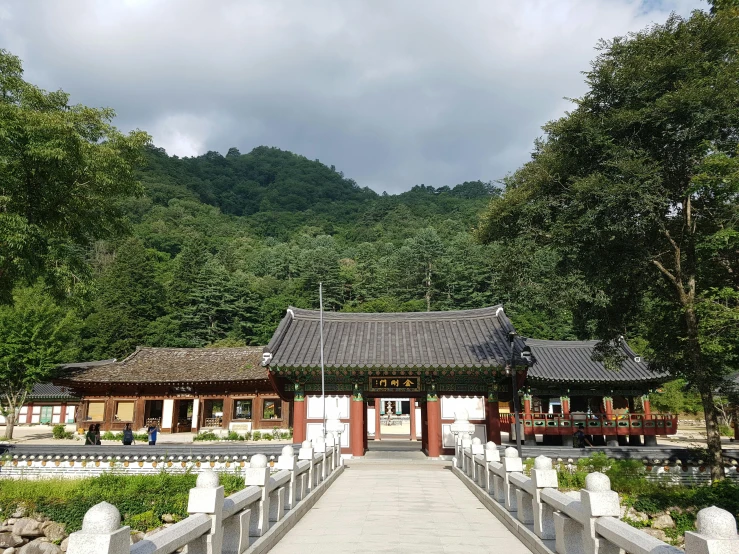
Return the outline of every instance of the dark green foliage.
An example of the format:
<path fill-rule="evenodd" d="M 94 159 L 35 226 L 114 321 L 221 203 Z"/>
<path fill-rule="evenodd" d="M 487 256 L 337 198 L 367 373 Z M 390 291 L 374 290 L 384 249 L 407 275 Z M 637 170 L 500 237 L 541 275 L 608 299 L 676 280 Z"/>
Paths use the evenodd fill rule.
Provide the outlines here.
<path fill-rule="evenodd" d="M 0 510 L 4 513 L 12 513 L 19 504 L 23 504 L 32 511 L 40 513 L 54 521 L 64 524 L 68 533 L 80 530 L 83 517 L 87 510 L 99 502 L 106 501 L 116 506 L 121 513 L 124 525 L 129 525 L 135 530 L 145 531 L 161 526 L 161 515 L 170 513 L 180 520 L 187 517 L 187 505 L 189 490 L 195 486 L 196 474 L 175 475 L 162 472 L 156 475 L 137 475 L 105 474 L 99 477 L 78 480 L 8 481 L 0 489 Z M 223 474 L 220 477 L 226 496 L 244 488 L 243 477 L 232 474 Z"/>
<path fill-rule="evenodd" d="M 58 425 L 54 425 L 52 430 L 52 434 L 53 438 L 58 440 L 65 439 L 74 439 L 74 433 L 65 430 L 65 426 L 61 424 Z"/>

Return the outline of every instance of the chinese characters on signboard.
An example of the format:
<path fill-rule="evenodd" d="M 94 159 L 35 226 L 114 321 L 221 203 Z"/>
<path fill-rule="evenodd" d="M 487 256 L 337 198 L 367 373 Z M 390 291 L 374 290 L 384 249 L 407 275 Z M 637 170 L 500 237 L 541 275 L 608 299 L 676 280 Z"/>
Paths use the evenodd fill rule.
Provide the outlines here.
<path fill-rule="evenodd" d="M 422 390 L 421 389 L 420 377 L 386 376 L 380 377 L 370 377 L 369 390 L 381 392 L 382 391 L 409 392 Z"/>

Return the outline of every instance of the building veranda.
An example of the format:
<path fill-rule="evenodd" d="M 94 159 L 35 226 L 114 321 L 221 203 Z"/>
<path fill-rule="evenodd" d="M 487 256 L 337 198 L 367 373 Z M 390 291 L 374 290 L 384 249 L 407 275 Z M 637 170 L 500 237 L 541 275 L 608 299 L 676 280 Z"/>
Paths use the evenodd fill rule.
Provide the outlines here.
<path fill-rule="evenodd" d="M 594 444 L 640 444 L 643 436 L 649 444 L 655 436 L 676 433 L 677 417 L 651 413 L 647 394 L 668 377 L 654 372 L 622 341 L 623 361 L 615 372 L 593 358 L 594 341 L 557 342 L 521 339 L 500 305 L 476 310 L 412 313 L 323 313 L 326 413 L 321 395 L 321 317 L 319 312 L 290 307 L 264 352 L 264 363 L 280 397 L 292 403 L 295 443 L 323 434 L 324 417 L 338 415 L 343 425 L 342 448 L 353 456 L 363 456 L 370 436 L 380 441 L 380 419 L 388 400 L 402 399 L 410 405 L 410 441 L 420 437 L 423 450 L 432 457 L 453 453 L 451 426 L 457 410 L 466 409 L 475 428 L 475 437 L 500 444 L 503 430 L 513 437 L 510 412 L 512 393 L 521 396 L 524 436 L 530 444 L 539 434 L 546 443 L 570 444 L 575 428 L 581 428 Z M 525 349 L 532 351 L 530 360 L 522 355 Z"/>

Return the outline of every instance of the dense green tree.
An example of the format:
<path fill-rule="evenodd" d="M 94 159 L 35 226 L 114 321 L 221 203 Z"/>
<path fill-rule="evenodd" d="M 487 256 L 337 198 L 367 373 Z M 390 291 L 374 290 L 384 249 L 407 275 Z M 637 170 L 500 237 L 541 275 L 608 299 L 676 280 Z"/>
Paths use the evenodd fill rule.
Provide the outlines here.
<path fill-rule="evenodd" d="M 666 23 L 600 44 L 600 53 L 587 74 L 588 92 L 578 100 L 572 113 L 545 126 L 546 138 L 538 142 L 532 159 L 509 180 L 504 198 L 492 202 L 477 235 L 484 241 L 501 241 L 524 236 L 538 244 L 557 249 L 562 275 L 576 275 L 583 287 L 574 322 L 593 325 L 604 346 L 641 320 L 654 366 L 686 379 L 700 391 L 706 422 L 712 478 L 721 478 L 721 445 L 713 394 L 735 362 L 735 350 L 728 333 L 717 333 L 716 315 L 736 325 L 738 309 L 736 295 L 717 292 L 739 290 L 736 267 L 739 179 L 737 156 L 739 117 L 739 13 L 727 7 L 712 14 L 695 10 L 688 20 L 672 15 Z"/>
<path fill-rule="evenodd" d="M 131 238 L 124 242 L 117 251 L 115 260 L 100 279 L 99 292 L 92 313 L 86 318 L 84 328 L 85 348 L 89 356 L 101 359 L 113 357 L 120 359 L 134 351 L 136 347 L 146 345 L 149 332 L 149 326 L 165 313 L 165 302 L 164 287 L 156 278 L 156 254 L 145 247 L 139 239 Z"/>
<path fill-rule="evenodd" d="M 120 231 L 123 225 L 122 212 L 117 200 L 142 191 L 133 171 L 142 161 L 143 146 L 149 142 L 149 135 L 137 130 L 125 136 L 110 124 L 114 116 L 113 110 L 69 104 L 69 95 L 62 91 L 46 92 L 23 80 L 23 71 L 20 59 L 0 49 L 0 237 L 0 302 L 10 302 L 13 288 L 19 283 L 31 283 L 41 276 L 48 288 L 61 296 L 85 289 L 92 279 L 85 252 L 97 239 L 109 237 Z"/>
<path fill-rule="evenodd" d="M 59 363 L 74 361 L 78 354 L 77 341 L 80 323 L 74 311 L 58 304 L 45 293 L 42 286 L 38 285 L 31 288 L 16 289 L 13 299 L 13 305 L 0 305 L 0 412 L 6 419 L 5 439 L 11 439 L 18 416 L 27 396 L 35 384 L 49 380 Z"/>

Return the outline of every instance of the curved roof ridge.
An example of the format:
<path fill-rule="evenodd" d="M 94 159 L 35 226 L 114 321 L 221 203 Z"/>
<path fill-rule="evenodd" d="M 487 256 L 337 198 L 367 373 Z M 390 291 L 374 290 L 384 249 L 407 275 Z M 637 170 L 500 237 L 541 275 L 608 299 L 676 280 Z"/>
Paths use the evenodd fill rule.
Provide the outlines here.
<path fill-rule="evenodd" d="M 499 317 L 498 311 L 504 307 L 500 304 L 492 306 L 465 310 L 436 311 L 420 312 L 374 312 L 370 313 L 360 312 L 345 312 L 323 311 L 324 321 L 370 321 L 381 320 L 388 321 L 452 319 L 470 319 L 486 317 Z M 294 320 L 311 320 L 320 318 L 320 311 L 297 308 L 291 306 L 287 309 L 292 312 Z"/>

